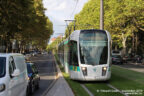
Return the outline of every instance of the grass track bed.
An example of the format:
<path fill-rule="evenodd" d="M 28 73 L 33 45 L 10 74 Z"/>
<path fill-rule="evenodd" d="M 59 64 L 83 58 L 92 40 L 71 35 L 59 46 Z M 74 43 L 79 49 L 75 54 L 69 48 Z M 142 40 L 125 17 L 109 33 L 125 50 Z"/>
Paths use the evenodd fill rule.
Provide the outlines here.
<path fill-rule="evenodd" d="M 142 73 L 137 72 L 129 70 L 116 66 L 112 66 L 112 76 L 110 82 L 110 84 L 122 91 L 133 91 L 133 92 L 135 93 L 129 92 L 128 92 L 130 96 L 144 96 L 144 74 Z M 134 91 L 138 91 L 140 92 L 135 92 Z M 137 93 L 139 94 L 134 94 Z"/>
<path fill-rule="evenodd" d="M 130 80 L 131 80 L 141 83 L 139 84 L 144 84 L 144 73 L 142 73 L 130 70 L 117 66 L 112 66 L 112 73 L 113 75 L 117 75 L 121 77 L 126 78 Z"/>
<path fill-rule="evenodd" d="M 93 84 L 85 84 L 85 85 L 94 95 L 95 96 L 123 96 L 121 93 L 117 92 L 113 89 L 109 87 L 108 87 L 106 83 L 93 83 L 95 84 L 91 83 Z"/>

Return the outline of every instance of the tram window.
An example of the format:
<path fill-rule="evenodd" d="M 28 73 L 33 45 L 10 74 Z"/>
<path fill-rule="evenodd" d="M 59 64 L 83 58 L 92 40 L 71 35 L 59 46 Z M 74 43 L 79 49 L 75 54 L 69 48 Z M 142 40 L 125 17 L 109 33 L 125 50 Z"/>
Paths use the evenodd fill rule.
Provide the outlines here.
<path fill-rule="evenodd" d="M 82 31 L 80 34 L 80 45 L 79 43 L 80 49 L 80 59 L 82 64 L 97 65 L 106 64 L 108 59 L 108 39 L 106 33 L 103 31 L 99 31 L 91 30 L 93 31 L 88 30 L 86 31 Z"/>
<path fill-rule="evenodd" d="M 107 62 L 108 54 L 107 49 L 108 51 L 108 46 L 106 46 L 102 49 L 104 50 L 102 51 L 99 63 L 101 65 L 102 64 L 106 64 Z"/>
<path fill-rule="evenodd" d="M 69 57 L 70 61 L 70 65 L 77 66 L 78 66 L 78 60 L 77 47 L 77 42 L 75 41 L 70 41 L 70 59 Z"/>

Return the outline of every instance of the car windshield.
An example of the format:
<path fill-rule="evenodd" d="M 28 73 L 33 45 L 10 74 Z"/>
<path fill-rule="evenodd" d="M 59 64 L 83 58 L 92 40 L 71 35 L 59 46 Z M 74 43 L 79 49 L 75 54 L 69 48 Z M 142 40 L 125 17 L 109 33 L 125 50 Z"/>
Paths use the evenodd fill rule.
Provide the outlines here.
<path fill-rule="evenodd" d="M 105 31 L 89 30 L 85 31 L 81 31 L 79 41 L 80 39 L 80 59 L 82 64 L 96 65 L 103 64 L 107 64 L 108 52 L 108 41 L 107 36 Z"/>
<path fill-rule="evenodd" d="M 6 63 L 6 58 L 4 57 L 0 57 L 0 77 L 3 77 L 5 75 Z"/>

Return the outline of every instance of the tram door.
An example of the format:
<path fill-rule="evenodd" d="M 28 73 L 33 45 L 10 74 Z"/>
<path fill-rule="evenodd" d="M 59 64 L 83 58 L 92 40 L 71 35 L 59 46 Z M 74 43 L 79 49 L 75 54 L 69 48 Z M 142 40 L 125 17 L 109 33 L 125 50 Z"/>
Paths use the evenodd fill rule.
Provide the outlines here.
<path fill-rule="evenodd" d="M 78 79 L 78 74 L 80 71 L 79 65 L 78 62 L 78 56 L 77 43 L 76 41 L 70 41 L 70 46 L 69 44 L 70 49 L 69 60 L 70 67 L 69 65 L 70 73 L 71 78 L 76 79 Z"/>
<path fill-rule="evenodd" d="M 69 73 L 69 63 L 68 65 L 69 57 L 68 59 L 69 53 L 69 48 L 67 44 L 64 46 L 64 64 L 65 72 L 68 73 Z"/>

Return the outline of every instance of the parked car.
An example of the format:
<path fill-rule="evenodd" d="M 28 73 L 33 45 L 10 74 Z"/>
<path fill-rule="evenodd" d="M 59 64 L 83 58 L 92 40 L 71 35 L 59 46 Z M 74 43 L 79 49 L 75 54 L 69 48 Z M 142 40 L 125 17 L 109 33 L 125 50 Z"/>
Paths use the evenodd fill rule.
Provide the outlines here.
<path fill-rule="evenodd" d="M 31 56 L 36 56 L 37 54 L 37 52 L 36 51 L 32 51 L 30 52 Z"/>
<path fill-rule="evenodd" d="M 45 52 L 42 52 L 43 55 L 47 55 L 49 53 Z"/>
<path fill-rule="evenodd" d="M 135 55 L 132 59 L 133 62 L 136 63 L 142 63 L 142 57 L 139 55 Z"/>
<path fill-rule="evenodd" d="M 121 56 L 119 55 L 112 55 L 112 64 L 123 64 L 123 60 Z"/>
<path fill-rule="evenodd" d="M 28 77 L 26 65 L 24 57 L 22 54 L 13 53 L 5 54 L 1 54 L 0 52 L 0 96 L 26 96 L 28 81 Z"/>
<path fill-rule="evenodd" d="M 22 54 L 24 55 L 25 59 L 29 60 L 32 55 L 32 54 L 29 53 L 31 52 L 27 52 Z"/>
<path fill-rule="evenodd" d="M 126 56 L 123 56 L 123 62 L 126 63 L 127 63 L 133 59 L 128 55 L 124 55 Z"/>
<path fill-rule="evenodd" d="M 34 63 L 29 62 L 25 62 L 27 63 L 27 68 L 29 80 L 28 87 L 28 93 L 29 95 L 35 93 L 33 92 L 37 89 L 39 89 L 39 85 L 40 77 L 38 73 L 38 71 L 35 65 L 34 64 Z"/>

